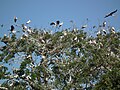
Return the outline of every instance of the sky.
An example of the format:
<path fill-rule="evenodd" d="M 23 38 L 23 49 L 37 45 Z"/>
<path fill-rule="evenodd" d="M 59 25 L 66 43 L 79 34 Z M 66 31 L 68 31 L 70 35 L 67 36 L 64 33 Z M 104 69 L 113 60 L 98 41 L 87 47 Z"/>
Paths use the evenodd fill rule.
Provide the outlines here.
<path fill-rule="evenodd" d="M 0 0 L 0 25 L 3 24 L 4 26 L 5 27 L 0 27 L 0 36 L 3 36 L 9 30 L 11 25 L 14 24 L 13 20 L 14 16 L 18 17 L 18 24 L 26 23 L 29 19 L 32 21 L 30 24 L 31 27 L 38 28 L 51 28 L 49 24 L 53 21 L 61 20 L 59 21 L 64 22 L 63 28 L 67 28 L 71 27 L 71 25 L 70 21 L 73 20 L 77 27 L 79 28 L 84 24 L 88 24 L 89 28 L 88 31 L 93 25 L 97 25 L 100 24 L 104 21 L 108 21 L 109 24 L 116 27 L 118 30 L 120 27 L 120 0 Z M 118 9 L 118 12 L 114 15 L 117 15 L 114 17 L 109 17 L 105 19 L 105 15 L 112 11 L 116 10 L 114 9 Z M 88 23 L 87 21 L 88 18 Z"/>

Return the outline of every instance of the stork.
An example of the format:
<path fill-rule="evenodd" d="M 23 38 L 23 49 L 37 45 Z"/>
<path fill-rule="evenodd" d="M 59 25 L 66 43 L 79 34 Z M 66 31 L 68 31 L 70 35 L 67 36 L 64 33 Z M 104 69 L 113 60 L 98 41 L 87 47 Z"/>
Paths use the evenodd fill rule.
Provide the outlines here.
<path fill-rule="evenodd" d="M 15 30 L 13 29 L 15 29 L 13 25 L 11 25 L 11 29 L 10 30 L 11 32 Z"/>
<path fill-rule="evenodd" d="M 114 16 L 114 12 L 115 14 L 118 10 L 117 9 L 107 14 L 104 18 L 106 18 L 110 16 Z"/>
<path fill-rule="evenodd" d="M 59 20 L 55 22 L 51 22 L 50 25 L 53 26 L 58 27 L 56 26 L 60 27 L 64 24 L 63 23 L 62 21 L 61 24 Z"/>
<path fill-rule="evenodd" d="M 29 20 L 25 23 L 28 24 L 32 21 L 30 20 Z"/>
<path fill-rule="evenodd" d="M 18 19 L 15 15 L 14 18 L 14 22 L 16 23 Z"/>

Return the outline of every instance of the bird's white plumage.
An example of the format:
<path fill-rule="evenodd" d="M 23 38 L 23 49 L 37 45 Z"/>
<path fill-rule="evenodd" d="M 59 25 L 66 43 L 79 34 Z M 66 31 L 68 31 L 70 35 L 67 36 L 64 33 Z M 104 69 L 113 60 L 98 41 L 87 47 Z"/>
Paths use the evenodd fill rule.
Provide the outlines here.
<path fill-rule="evenodd" d="M 25 23 L 27 24 L 31 23 L 31 20 L 29 20 Z"/>

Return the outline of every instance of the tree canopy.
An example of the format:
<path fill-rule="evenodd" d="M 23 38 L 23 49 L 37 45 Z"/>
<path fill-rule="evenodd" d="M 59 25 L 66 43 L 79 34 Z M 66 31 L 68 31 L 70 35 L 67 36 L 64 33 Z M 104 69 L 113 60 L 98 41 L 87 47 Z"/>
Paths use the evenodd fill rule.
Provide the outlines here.
<path fill-rule="evenodd" d="M 1 82 L 0 89 L 5 90 L 119 90 L 120 88 L 120 32 L 115 32 L 115 31 L 114 27 L 107 27 L 106 25 L 106 29 L 103 29 L 104 27 L 105 26 L 99 27 L 100 29 L 96 36 L 89 36 L 87 32 L 84 31 L 84 28 L 80 29 L 75 28 L 71 29 L 66 29 L 59 31 L 59 28 L 56 27 L 57 30 L 51 34 L 51 30 L 43 29 L 38 29 L 27 27 L 26 28 L 24 24 L 21 25 L 21 31 L 17 32 L 15 28 L 14 27 L 11 31 L 9 35 L 4 34 L 4 36 L 0 38 L 0 42 L 4 43 L 5 44 L 0 47 L 0 78 Z M 18 26 L 13 26 L 16 27 Z"/>

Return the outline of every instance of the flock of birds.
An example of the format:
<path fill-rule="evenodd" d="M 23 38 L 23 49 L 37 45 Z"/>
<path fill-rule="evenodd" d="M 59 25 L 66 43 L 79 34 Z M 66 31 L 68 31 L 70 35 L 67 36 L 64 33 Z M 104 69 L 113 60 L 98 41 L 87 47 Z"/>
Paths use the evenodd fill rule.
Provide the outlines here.
<path fill-rule="evenodd" d="M 62 26 L 63 24 L 63 22 L 60 22 L 59 20 L 55 22 L 51 22 L 50 25 L 51 26 L 58 27 L 58 28 Z M 117 9 L 113 11 L 107 14 L 106 14 L 104 18 L 110 17 L 111 16 L 116 16 L 114 15 L 118 10 Z M 31 20 L 28 20 L 26 23 L 26 26 L 25 24 L 22 24 L 22 29 L 27 29 L 27 25 L 26 27 L 27 24 L 31 23 Z M 13 32 L 14 32 L 15 28 L 14 25 L 11 25 L 10 31 Z M 16 23 L 18 19 L 17 17 L 14 17 L 14 22 Z M 87 27 L 86 23 L 85 25 L 84 25 L 80 28 L 83 29 Z M 106 24 L 106 22 L 103 22 L 103 28 Z M 3 27 L 3 24 L 0 26 Z M 95 27 L 96 26 L 92 27 L 95 28 Z"/>

